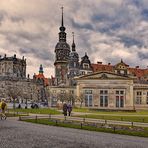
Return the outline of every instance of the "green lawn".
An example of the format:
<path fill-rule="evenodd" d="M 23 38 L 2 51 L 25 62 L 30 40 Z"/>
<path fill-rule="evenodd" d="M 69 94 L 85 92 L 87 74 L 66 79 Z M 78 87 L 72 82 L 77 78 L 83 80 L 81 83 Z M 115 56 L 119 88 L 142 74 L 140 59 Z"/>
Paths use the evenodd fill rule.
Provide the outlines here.
<path fill-rule="evenodd" d="M 148 123 L 148 116 L 144 117 L 146 116 L 131 116 L 133 115 L 129 116 L 118 116 L 114 115 L 116 116 L 112 115 L 102 115 L 92 114 L 89 114 L 85 115 L 73 115 L 77 117 L 90 118 L 98 119 L 111 120 L 123 121 L 136 122 L 143 122 Z"/>
<path fill-rule="evenodd" d="M 27 113 L 40 114 L 58 114 L 62 113 L 56 110 L 57 109 L 44 108 L 41 108 L 37 109 L 12 109 L 8 111 L 13 112 Z"/>
<path fill-rule="evenodd" d="M 117 129 L 115 130 L 111 128 L 104 128 L 91 126 L 86 125 L 81 126 L 81 123 L 78 124 L 68 123 L 59 122 L 57 119 L 56 122 L 48 119 L 37 119 L 39 120 L 31 119 L 27 119 L 24 121 L 35 123 L 48 125 L 55 126 L 64 127 L 71 128 L 80 129 L 92 131 L 104 132 L 111 133 L 119 134 L 130 135 L 135 136 L 148 137 L 148 128 L 144 128 L 144 131 L 141 131 L 137 130 L 137 131 L 126 129 L 123 130 L 119 129 L 121 130 Z"/>
<path fill-rule="evenodd" d="M 84 108 L 74 108 L 73 111 L 76 112 L 88 113 L 101 114 L 108 114 L 123 115 L 148 115 L 148 110 L 136 111 L 137 112 L 125 111 L 112 111 L 98 110 L 100 109 L 96 110 L 98 109 Z"/>

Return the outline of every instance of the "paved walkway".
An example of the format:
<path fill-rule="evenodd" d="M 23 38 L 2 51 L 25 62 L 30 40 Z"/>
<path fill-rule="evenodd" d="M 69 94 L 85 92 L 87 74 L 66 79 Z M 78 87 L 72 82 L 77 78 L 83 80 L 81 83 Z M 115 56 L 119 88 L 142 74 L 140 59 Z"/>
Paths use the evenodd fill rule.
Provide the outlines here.
<path fill-rule="evenodd" d="M 135 137 L 131 136 L 124 135 L 120 135 L 105 133 L 87 131 L 75 129 L 66 128 L 43 125 L 28 123 L 15 120 L 18 118 L 9 118 L 5 121 L 1 121 L 0 119 L 0 148 L 147 148 L 148 144 L 148 138 Z"/>
<path fill-rule="evenodd" d="M 97 113 L 93 112 L 95 113 L 91 112 L 93 113 L 89 112 L 72 112 L 73 115 L 89 115 L 89 114 L 101 116 L 130 116 L 141 117 L 139 116 L 144 117 L 148 117 L 148 114 L 134 114 L 126 113 L 125 111 L 124 115 L 122 112 L 121 115 L 119 111 L 118 114 L 113 114 L 109 113 L 111 114 L 107 113 Z M 62 111 L 61 110 L 61 112 L 62 112 Z"/>

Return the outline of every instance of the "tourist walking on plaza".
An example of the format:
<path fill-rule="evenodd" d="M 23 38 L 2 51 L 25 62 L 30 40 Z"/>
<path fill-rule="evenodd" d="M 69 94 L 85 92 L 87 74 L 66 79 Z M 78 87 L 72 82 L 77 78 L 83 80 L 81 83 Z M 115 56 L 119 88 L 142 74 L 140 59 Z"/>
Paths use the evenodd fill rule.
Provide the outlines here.
<path fill-rule="evenodd" d="M 67 108 L 69 115 L 70 117 L 71 115 L 72 109 L 72 105 L 70 104 L 68 104 Z"/>
<path fill-rule="evenodd" d="M 7 107 L 7 105 L 4 99 L 2 99 L 2 102 L 0 104 L 0 108 L 2 112 L 1 115 L 1 119 L 6 119 L 7 118 L 5 114 L 5 111 Z"/>
<path fill-rule="evenodd" d="M 65 102 L 63 105 L 63 112 L 64 116 L 67 116 L 67 104 Z"/>

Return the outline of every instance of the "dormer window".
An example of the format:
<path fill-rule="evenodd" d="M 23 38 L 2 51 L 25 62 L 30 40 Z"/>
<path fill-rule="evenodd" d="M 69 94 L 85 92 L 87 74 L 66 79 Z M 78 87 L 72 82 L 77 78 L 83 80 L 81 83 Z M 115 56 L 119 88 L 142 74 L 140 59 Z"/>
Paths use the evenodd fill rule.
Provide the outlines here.
<path fill-rule="evenodd" d="M 89 64 L 84 63 L 83 66 L 84 69 L 88 69 L 89 68 Z"/>
<path fill-rule="evenodd" d="M 82 71 L 81 74 L 84 75 L 85 75 L 85 71 Z"/>

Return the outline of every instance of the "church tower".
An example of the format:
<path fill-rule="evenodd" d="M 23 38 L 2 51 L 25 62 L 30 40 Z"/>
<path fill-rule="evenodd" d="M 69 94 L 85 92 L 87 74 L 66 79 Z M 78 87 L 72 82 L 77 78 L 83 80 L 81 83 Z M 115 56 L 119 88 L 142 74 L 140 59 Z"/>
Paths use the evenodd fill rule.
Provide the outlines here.
<path fill-rule="evenodd" d="M 67 44 L 66 39 L 66 34 L 65 32 L 66 28 L 64 27 L 63 14 L 63 7 L 61 8 L 62 10 L 62 14 L 61 27 L 58 29 L 60 30 L 59 35 L 59 42 L 56 44 L 55 49 L 55 60 L 54 64 L 55 68 L 55 73 L 56 85 L 66 84 L 68 69 L 68 65 L 70 50 L 70 46 Z"/>
<path fill-rule="evenodd" d="M 74 77 L 79 75 L 79 56 L 77 52 L 76 51 L 76 46 L 74 40 L 74 32 L 72 33 L 73 35 L 73 40 L 72 44 L 71 48 L 72 46 L 72 51 L 70 53 L 69 59 L 68 72 L 68 76 L 70 83 L 70 85 L 75 85 L 75 82 L 73 78 L 74 78 Z"/>

